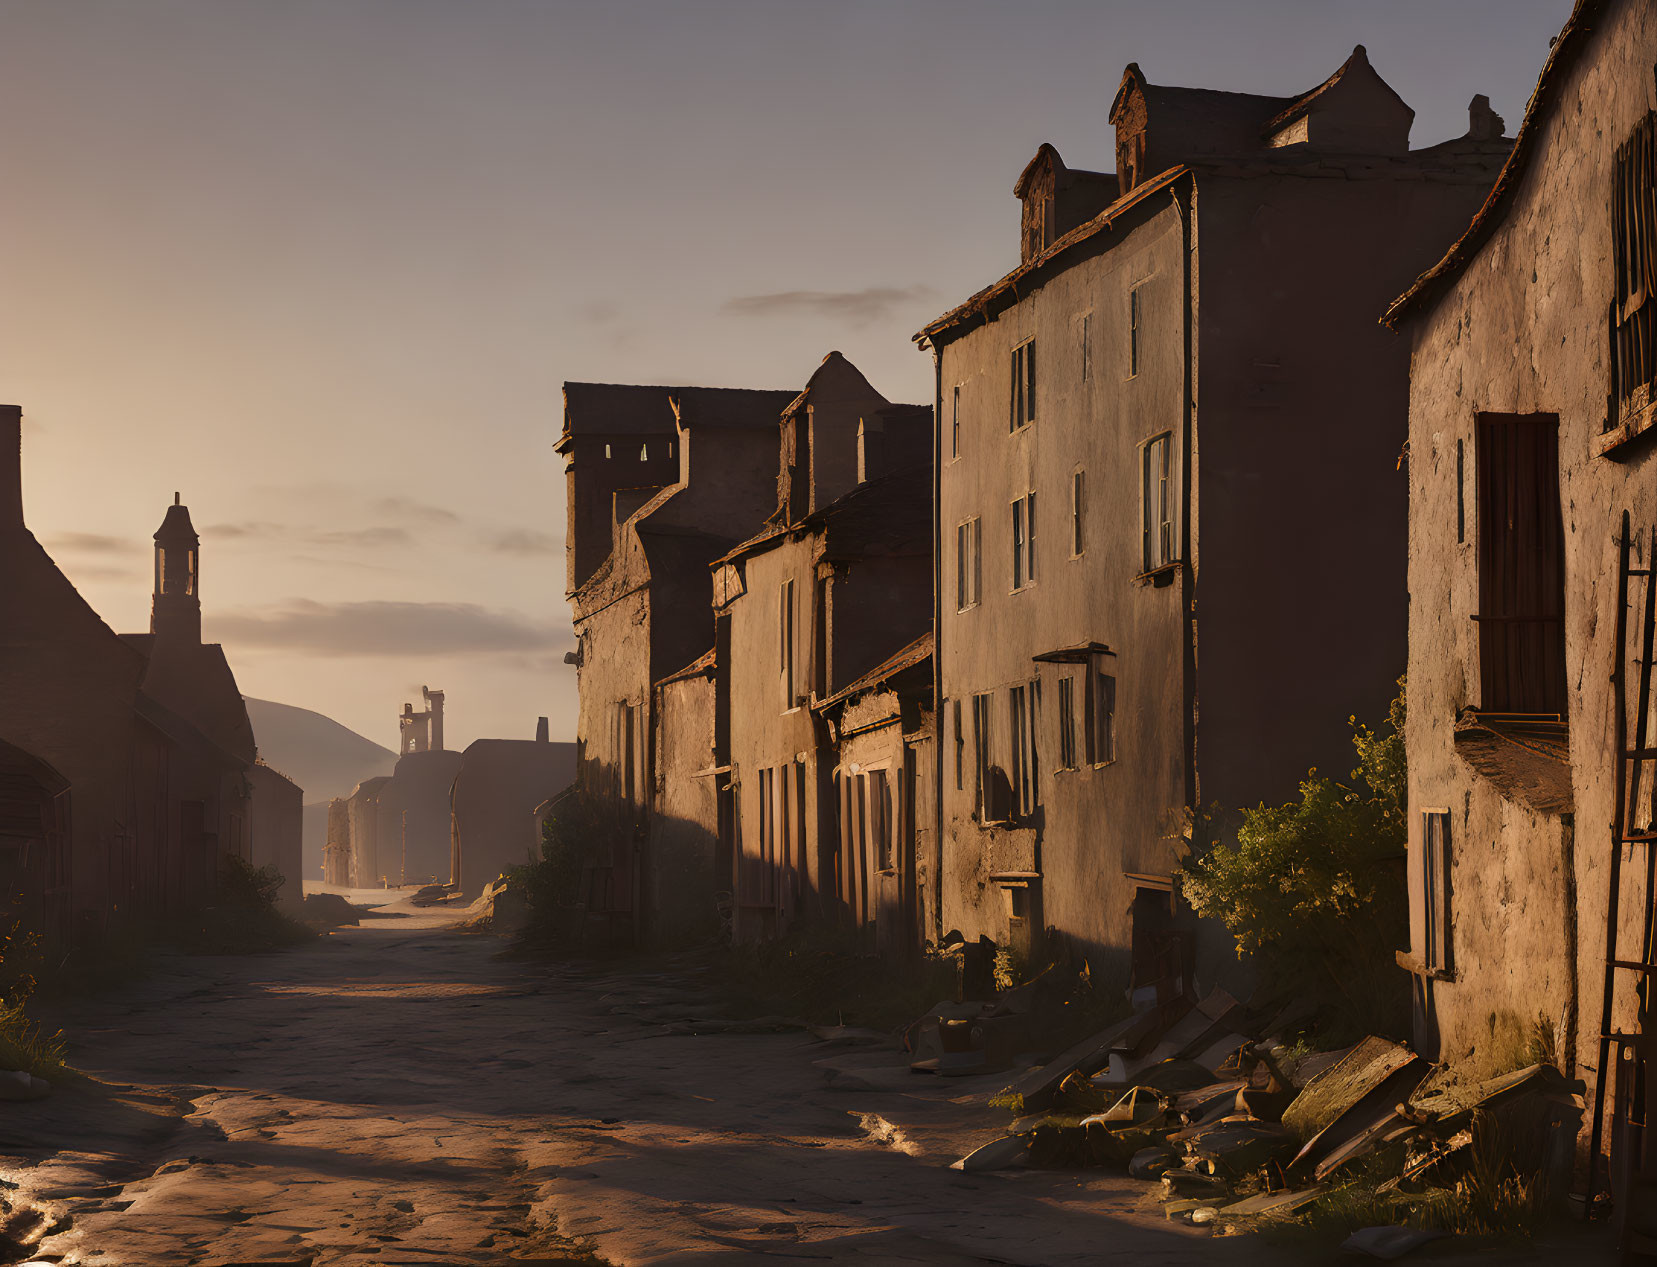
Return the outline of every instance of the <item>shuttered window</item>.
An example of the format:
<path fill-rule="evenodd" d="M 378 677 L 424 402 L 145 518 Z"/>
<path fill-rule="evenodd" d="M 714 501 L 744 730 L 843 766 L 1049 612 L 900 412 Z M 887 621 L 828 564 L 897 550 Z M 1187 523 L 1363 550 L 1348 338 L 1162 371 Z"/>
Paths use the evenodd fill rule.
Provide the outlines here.
<path fill-rule="evenodd" d="M 1615 279 L 1615 291 L 1610 311 L 1612 417 L 1607 421 L 1614 426 L 1622 414 L 1641 408 L 1650 401 L 1652 380 L 1657 376 L 1657 275 L 1657 113 L 1648 113 L 1616 152 L 1612 205 Z"/>
<path fill-rule="evenodd" d="M 1522 415 L 1480 414 L 1477 419 L 1479 602 L 1478 621 L 1482 710 L 1502 713 L 1565 714 L 1563 533 L 1558 478 L 1558 418 L 1550 414 Z"/>

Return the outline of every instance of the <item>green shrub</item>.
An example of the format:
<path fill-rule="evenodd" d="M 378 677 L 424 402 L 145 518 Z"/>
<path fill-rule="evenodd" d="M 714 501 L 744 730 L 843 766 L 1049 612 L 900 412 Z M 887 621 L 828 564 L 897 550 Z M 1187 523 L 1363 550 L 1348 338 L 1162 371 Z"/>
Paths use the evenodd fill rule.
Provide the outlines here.
<path fill-rule="evenodd" d="M 255 867 L 247 860 L 235 855 L 226 855 L 221 862 L 218 886 L 212 903 L 178 921 L 174 929 L 174 938 L 182 948 L 199 954 L 252 953 L 292 945 L 314 938 L 314 932 L 276 909 L 275 900 L 285 880 L 274 866 Z"/>
<path fill-rule="evenodd" d="M 587 883 L 591 868 L 601 865 L 619 849 L 629 849 L 644 827 L 639 809 L 617 796 L 592 792 L 575 785 L 555 800 L 543 825 L 541 860 L 508 871 L 509 886 L 520 889 L 524 898 L 526 923 L 519 941 L 526 945 L 551 945 L 579 939 L 583 915 L 588 898 Z"/>
<path fill-rule="evenodd" d="M 1407 982 L 1395 964 L 1395 950 L 1407 944 L 1408 903 L 1403 862 L 1406 850 L 1405 695 L 1402 677 L 1386 723 L 1377 730 L 1350 719 L 1358 765 L 1344 785 L 1310 771 L 1295 802 L 1243 811 L 1232 844 L 1219 844 L 1183 864 L 1182 889 L 1196 913 L 1222 921 L 1236 939 L 1239 957 L 1252 956 L 1267 988 L 1311 1001 L 1322 1007 L 1332 1039 L 1372 1032 L 1402 1036 L 1408 1028 Z"/>

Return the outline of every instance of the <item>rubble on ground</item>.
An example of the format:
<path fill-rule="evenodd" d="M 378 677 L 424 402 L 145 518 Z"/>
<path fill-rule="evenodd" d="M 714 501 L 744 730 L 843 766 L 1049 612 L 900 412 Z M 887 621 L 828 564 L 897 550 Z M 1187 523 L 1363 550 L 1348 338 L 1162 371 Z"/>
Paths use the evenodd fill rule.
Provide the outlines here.
<path fill-rule="evenodd" d="M 305 895 L 301 908 L 300 917 L 301 922 L 319 931 L 347 925 L 356 926 L 360 921 L 359 911 L 340 894 L 328 892 L 316 892 Z"/>
<path fill-rule="evenodd" d="M 1470 1085 L 1400 1044 L 1375 1035 L 1339 1051 L 1315 1052 L 1289 1036 L 1309 1019 L 1304 1010 L 1246 1007 L 1221 989 L 1202 997 L 1164 998 L 1019 1075 L 991 1102 L 1016 1114 L 1008 1128 L 953 1164 L 960 1170 L 1109 1167 L 1155 1185 L 1168 1217 L 1226 1229 L 1293 1215 L 1329 1192 L 1359 1181 L 1405 1197 L 1452 1189 L 1473 1164 L 1475 1121 L 1503 1133 L 1516 1173 L 1538 1176 L 1563 1193 L 1581 1117 L 1581 1088 L 1548 1064 L 1535 1065 Z M 989 1003 L 939 1003 L 905 1034 L 913 1073 L 980 1073 L 1013 1066 L 1032 1019 L 1015 998 Z M 1347 1248 L 1381 1257 L 1407 1252 L 1437 1234 L 1402 1228 L 1368 1228 L 1351 1238 Z"/>

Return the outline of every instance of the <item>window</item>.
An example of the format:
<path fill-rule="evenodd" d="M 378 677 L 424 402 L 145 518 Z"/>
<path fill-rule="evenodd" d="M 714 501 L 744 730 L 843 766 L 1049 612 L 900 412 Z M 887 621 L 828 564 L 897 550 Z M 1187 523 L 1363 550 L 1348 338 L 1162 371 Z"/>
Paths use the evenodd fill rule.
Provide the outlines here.
<path fill-rule="evenodd" d="M 1083 315 L 1081 322 L 1081 377 L 1084 382 L 1090 378 L 1091 344 L 1090 334 L 1091 320 L 1091 313 Z"/>
<path fill-rule="evenodd" d="M 1465 484 L 1464 441 L 1458 438 L 1456 446 L 1457 520 L 1457 543 L 1465 543 Z"/>
<path fill-rule="evenodd" d="M 951 414 L 951 457 L 959 457 L 961 453 L 961 439 L 960 406 L 961 388 L 959 384 L 953 388 Z"/>
<path fill-rule="evenodd" d="M 1015 431 L 1035 420 L 1035 360 L 1034 339 L 1024 342 L 1012 350 L 1012 376 L 1010 398 L 1009 431 Z"/>
<path fill-rule="evenodd" d="M 1427 971 L 1448 972 L 1451 966 L 1450 943 L 1450 816 L 1448 811 L 1428 810 L 1423 812 L 1422 884 L 1423 932 L 1422 965 Z"/>
<path fill-rule="evenodd" d="M 779 664 L 784 712 L 798 705 L 798 693 L 796 687 L 794 655 L 795 639 L 795 606 L 794 581 L 790 579 L 782 582 L 779 587 Z"/>
<path fill-rule="evenodd" d="M 1141 310 L 1140 289 L 1136 287 L 1130 291 L 1129 334 L 1129 378 L 1139 374 L 1140 360 L 1140 324 Z"/>
<path fill-rule="evenodd" d="M 1107 764 L 1116 760 L 1116 735 L 1114 721 L 1116 706 L 1116 685 L 1114 675 L 1100 671 L 1097 660 L 1089 666 L 1084 703 L 1085 713 L 1086 757 L 1090 766 Z"/>
<path fill-rule="evenodd" d="M 1026 817 L 1033 814 L 1039 802 L 1037 767 L 1036 716 L 1037 686 L 1033 683 L 1009 688 L 1010 711 L 1012 810 L 1018 817 Z"/>
<path fill-rule="evenodd" d="M 870 836 L 879 871 L 891 871 L 895 869 L 895 850 L 893 837 L 894 817 L 892 810 L 890 781 L 886 769 L 868 771 Z"/>
<path fill-rule="evenodd" d="M 964 762 L 965 736 L 963 726 L 963 712 L 960 700 L 956 698 L 953 702 L 953 714 L 955 745 L 955 787 L 957 791 L 964 789 Z"/>
<path fill-rule="evenodd" d="M 1564 586 L 1563 533 L 1558 471 L 1558 420 L 1556 415 L 1477 415 L 1479 613 L 1476 617 L 1479 642 L 1482 710 L 1498 712 L 1564 715 L 1567 680 L 1563 634 Z"/>
<path fill-rule="evenodd" d="M 1072 473 L 1072 557 L 1078 557 L 1084 553 L 1085 472 L 1078 470 Z"/>
<path fill-rule="evenodd" d="M 646 443 L 641 445 L 639 459 L 641 462 L 648 461 L 648 443 Z"/>
<path fill-rule="evenodd" d="M 819 577 L 816 581 L 813 626 L 813 642 L 811 672 L 814 691 L 818 698 L 826 698 L 829 693 L 829 657 L 830 581 L 828 577 Z"/>
<path fill-rule="evenodd" d="M 973 518 L 958 525 L 956 543 L 957 565 L 957 610 L 962 611 L 976 605 L 981 599 L 981 561 L 982 539 L 981 519 Z"/>
<path fill-rule="evenodd" d="M 1011 503 L 1012 587 L 1015 591 L 1035 581 L 1036 558 L 1035 549 L 1035 494 L 1032 492 Z"/>
<path fill-rule="evenodd" d="M 1142 466 L 1142 570 L 1148 573 L 1176 561 L 1173 500 L 1172 433 L 1165 433 L 1144 443 L 1141 450 Z"/>
<path fill-rule="evenodd" d="M 1657 113 L 1648 113 L 1616 153 L 1612 206 L 1615 280 L 1614 296 L 1610 314 L 1611 344 L 1612 407 L 1607 426 L 1616 427 L 1622 414 L 1639 409 L 1649 402 L 1652 383 L 1657 374 L 1657 264 L 1652 245 L 1657 229 Z"/>
<path fill-rule="evenodd" d="M 1074 683 L 1073 678 L 1067 675 L 1058 679 L 1059 769 L 1072 770 L 1076 768 L 1076 749 Z"/>
<path fill-rule="evenodd" d="M 636 805 L 640 800 L 642 755 L 641 706 L 622 701 L 615 705 L 614 751 L 617 759 L 616 778 L 618 791 L 626 802 Z"/>
<path fill-rule="evenodd" d="M 992 696 L 988 694 L 974 695 L 972 703 L 975 773 L 975 808 L 981 819 L 988 817 L 986 810 L 990 794 L 993 765 L 992 746 Z"/>
<path fill-rule="evenodd" d="M 604 447 L 604 456 L 606 460 L 611 459 L 612 453 L 611 444 L 606 443 Z"/>

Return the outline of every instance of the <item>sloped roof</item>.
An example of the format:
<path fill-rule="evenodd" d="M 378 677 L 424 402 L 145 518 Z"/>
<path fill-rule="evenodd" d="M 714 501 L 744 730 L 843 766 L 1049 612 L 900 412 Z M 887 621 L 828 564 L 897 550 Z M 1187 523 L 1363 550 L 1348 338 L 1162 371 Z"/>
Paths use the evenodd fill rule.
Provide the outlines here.
<path fill-rule="evenodd" d="M 711 424 L 724 427 L 756 427 L 777 424 L 781 410 L 794 398 L 795 392 L 784 390 L 567 382 L 563 386 L 565 406 L 561 446 L 574 435 L 672 436 L 681 422 L 687 426 Z"/>
<path fill-rule="evenodd" d="M 717 667 L 717 649 L 709 649 L 686 666 L 657 680 L 654 685 L 664 685 L 672 682 L 696 677 L 711 676 Z"/>
<path fill-rule="evenodd" d="M 933 337 L 986 312 L 993 301 L 1005 294 L 1016 291 L 1021 283 L 1036 273 L 1044 270 L 1072 248 L 1113 227 L 1115 221 L 1156 193 L 1162 191 L 1190 173 L 1191 168 L 1180 166 L 1168 170 L 1140 184 L 1108 205 L 1096 216 L 1059 237 L 1046 249 L 930 323 L 911 338 L 925 347 Z"/>
<path fill-rule="evenodd" d="M 1512 203 L 1513 194 L 1526 172 L 1536 147 L 1538 130 L 1557 102 L 1559 87 L 1580 58 L 1599 18 L 1607 6 L 1607 0 L 1577 0 L 1540 73 L 1509 155 L 1490 192 L 1467 229 L 1436 264 L 1421 275 L 1382 315 L 1381 323 L 1392 328 L 1415 311 L 1430 308 L 1477 253 L 1499 225 Z"/>
<path fill-rule="evenodd" d="M 1355 46 L 1352 54 L 1331 76 L 1313 89 L 1293 99 L 1286 108 L 1265 123 L 1262 130 L 1267 133 L 1275 132 L 1305 114 L 1326 93 L 1338 85 L 1350 72 L 1367 70 L 1372 78 L 1378 83 L 1413 117 L 1415 112 L 1387 81 L 1374 71 L 1368 60 L 1366 48 L 1360 44 Z"/>
<path fill-rule="evenodd" d="M 928 631 L 878 665 L 837 692 L 813 705 L 815 709 L 821 710 L 860 694 L 879 687 L 905 670 L 926 662 L 932 657 L 934 646 L 934 634 Z"/>
<path fill-rule="evenodd" d="M 932 467 L 928 464 L 902 469 L 860 484 L 847 493 L 795 523 L 771 526 L 713 560 L 714 565 L 730 562 L 792 536 L 826 528 L 829 534 L 828 557 L 847 557 L 901 550 L 925 542 L 929 549 L 932 524 Z"/>

